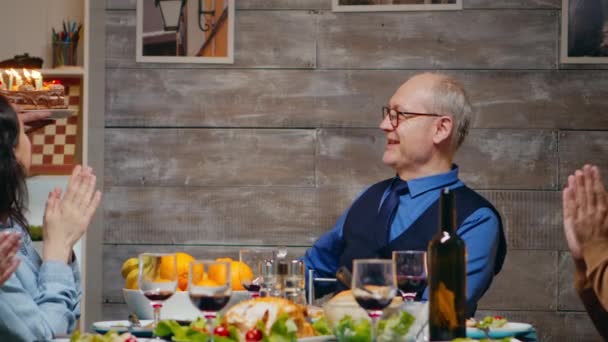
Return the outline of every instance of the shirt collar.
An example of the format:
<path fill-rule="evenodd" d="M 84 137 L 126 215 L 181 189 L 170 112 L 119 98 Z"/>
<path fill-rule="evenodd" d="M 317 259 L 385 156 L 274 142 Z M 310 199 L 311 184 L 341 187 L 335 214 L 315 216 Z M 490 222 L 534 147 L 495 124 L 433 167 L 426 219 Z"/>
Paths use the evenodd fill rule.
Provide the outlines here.
<path fill-rule="evenodd" d="M 458 174 L 459 170 L 457 165 L 453 165 L 451 170 L 447 172 L 424 177 L 414 179 L 407 181 L 409 189 L 409 192 L 412 198 L 429 191 L 442 188 L 450 185 L 458 181 Z"/>

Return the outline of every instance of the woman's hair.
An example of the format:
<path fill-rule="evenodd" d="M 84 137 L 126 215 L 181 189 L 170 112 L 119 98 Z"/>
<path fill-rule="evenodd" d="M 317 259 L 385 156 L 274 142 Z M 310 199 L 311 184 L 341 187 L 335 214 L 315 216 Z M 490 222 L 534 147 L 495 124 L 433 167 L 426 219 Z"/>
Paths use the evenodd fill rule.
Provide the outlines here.
<path fill-rule="evenodd" d="M 22 165 L 17 159 L 15 153 L 15 149 L 19 143 L 20 129 L 19 120 L 16 113 L 5 97 L 0 95 L 0 218 L 4 219 L 9 218 L 17 223 L 27 231 L 29 226 L 24 214 L 27 202 L 26 171 Z"/>

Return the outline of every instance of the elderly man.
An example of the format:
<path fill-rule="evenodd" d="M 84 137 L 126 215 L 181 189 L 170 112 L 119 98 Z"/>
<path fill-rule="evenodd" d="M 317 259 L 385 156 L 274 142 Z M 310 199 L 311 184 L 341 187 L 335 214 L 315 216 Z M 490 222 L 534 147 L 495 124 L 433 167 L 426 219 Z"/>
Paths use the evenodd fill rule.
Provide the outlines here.
<path fill-rule="evenodd" d="M 564 227 L 566 238 L 575 266 L 575 287 L 589 315 L 597 329 L 604 339 L 608 341 L 608 277 L 608 195 L 601 180 L 599 169 L 595 166 L 587 165 L 568 177 L 568 183 L 563 192 L 563 203 Z"/>
<path fill-rule="evenodd" d="M 411 78 L 398 89 L 383 109 L 380 127 L 386 134 L 386 144 L 382 162 L 395 170 L 396 176 L 373 185 L 364 191 L 338 220 L 335 226 L 320 238 L 306 253 L 304 260 L 307 266 L 315 271 L 315 277 L 333 277 L 339 267 L 344 266 L 351 269 L 353 259 L 366 258 L 390 258 L 393 250 L 426 250 L 429 241 L 438 230 L 438 201 L 441 188 L 448 187 L 454 191 L 456 200 L 458 235 L 465 241 L 467 250 L 467 316 L 473 316 L 479 300 L 501 268 L 506 254 L 506 245 L 500 215 L 488 201 L 463 184 L 458 177 L 458 167 L 452 163 L 454 154 L 465 138 L 471 118 L 471 108 L 463 87 L 454 79 L 445 75 L 425 73 Z M 425 299 L 428 293 L 417 294 Z"/>

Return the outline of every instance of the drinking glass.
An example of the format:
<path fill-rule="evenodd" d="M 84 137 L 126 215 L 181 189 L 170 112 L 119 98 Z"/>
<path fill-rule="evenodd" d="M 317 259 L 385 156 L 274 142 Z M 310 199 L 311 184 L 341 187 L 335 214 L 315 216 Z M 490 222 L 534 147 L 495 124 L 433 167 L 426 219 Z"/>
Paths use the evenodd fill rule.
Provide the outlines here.
<path fill-rule="evenodd" d="M 214 328 L 213 323 L 218 311 L 224 308 L 230 299 L 232 291 L 230 262 L 209 260 L 195 260 L 190 263 L 189 268 L 188 295 L 192 304 L 200 310 L 207 321 L 210 340 L 213 341 L 213 336 Z"/>
<path fill-rule="evenodd" d="M 275 257 L 275 250 L 272 248 L 266 248 L 260 247 L 258 248 L 248 248 L 239 250 L 239 260 L 249 266 L 253 273 L 253 278 L 245 272 L 239 272 L 239 280 L 241 284 L 250 294 L 251 298 L 255 298 L 259 297 L 260 290 L 263 279 L 261 271 L 262 263 L 266 260 L 273 260 Z"/>
<path fill-rule="evenodd" d="M 366 310 L 371 320 L 372 327 L 371 332 L 372 341 L 376 340 L 377 321 L 382 315 L 384 309 L 388 307 L 397 293 L 396 279 L 395 274 L 395 265 L 392 260 L 384 259 L 357 259 L 353 261 L 352 292 L 359 306 Z"/>
<path fill-rule="evenodd" d="M 396 271 L 397 285 L 405 302 L 410 302 L 414 301 L 418 293 L 426 288 L 427 284 L 427 274 L 426 251 L 421 251 L 408 250 L 404 251 L 393 251 L 392 256 Z"/>
<path fill-rule="evenodd" d="M 270 297 L 276 295 L 275 291 L 277 278 L 277 272 L 276 267 L 275 260 L 271 259 L 265 259 L 260 264 L 260 275 L 262 280 L 260 284 L 260 297 Z"/>
<path fill-rule="evenodd" d="M 169 298 L 175 293 L 178 283 L 178 276 L 176 258 L 175 254 L 159 253 L 144 253 L 139 255 L 139 271 L 138 282 L 140 290 L 146 298 L 150 301 L 154 311 L 154 325 L 155 327 L 160 319 L 160 311 L 162 307 L 162 303 Z"/>
<path fill-rule="evenodd" d="M 289 299 L 298 304 L 306 305 L 305 286 L 305 275 L 306 269 L 304 261 L 296 259 L 289 261 L 288 266 L 287 275 L 285 278 L 284 290 L 284 294 L 285 298 Z"/>

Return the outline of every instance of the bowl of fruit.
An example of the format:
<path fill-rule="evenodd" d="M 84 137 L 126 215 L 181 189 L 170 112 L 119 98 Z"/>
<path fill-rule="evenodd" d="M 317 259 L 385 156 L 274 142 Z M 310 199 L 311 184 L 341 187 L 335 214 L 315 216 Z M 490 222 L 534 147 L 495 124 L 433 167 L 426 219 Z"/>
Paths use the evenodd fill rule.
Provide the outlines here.
<path fill-rule="evenodd" d="M 178 287 L 176 292 L 164 302 L 160 313 L 161 319 L 170 319 L 186 321 L 192 321 L 201 316 L 201 312 L 191 303 L 187 289 L 188 287 L 188 264 L 196 259 L 187 253 L 176 253 L 178 276 Z M 122 276 L 125 280 L 125 284 L 123 290 L 123 297 L 130 311 L 136 314 L 139 319 L 153 319 L 153 310 L 150 302 L 139 289 L 138 281 L 139 271 L 139 262 L 138 258 L 130 258 L 124 262 L 121 271 Z M 243 274 L 250 274 L 253 279 L 253 275 L 250 269 L 246 264 L 224 257 L 221 261 L 230 261 L 231 265 L 232 285 L 232 293 L 231 298 L 225 308 L 226 309 L 237 303 L 250 298 L 249 292 L 245 291 L 241 284 L 243 278 Z"/>

